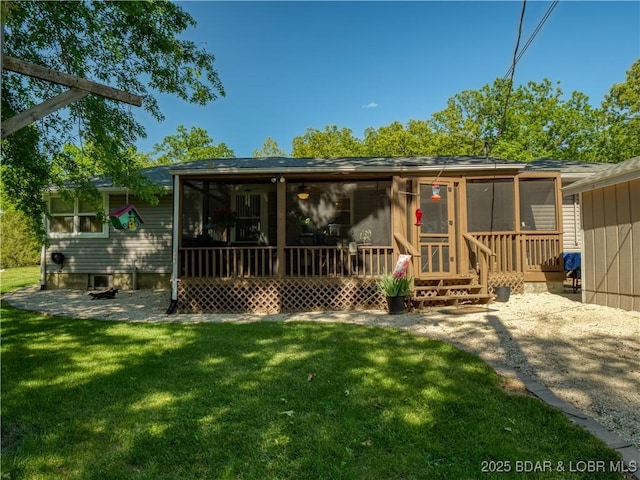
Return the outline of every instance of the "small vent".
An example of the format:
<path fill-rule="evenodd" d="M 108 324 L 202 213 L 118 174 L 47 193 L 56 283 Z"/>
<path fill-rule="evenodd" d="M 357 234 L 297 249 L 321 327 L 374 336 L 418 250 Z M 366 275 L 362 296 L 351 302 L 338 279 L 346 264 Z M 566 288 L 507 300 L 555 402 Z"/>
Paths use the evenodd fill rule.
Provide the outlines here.
<path fill-rule="evenodd" d="M 113 286 L 113 279 L 111 275 L 95 275 L 91 274 L 90 277 L 90 288 L 95 290 L 96 289 L 100 289 L 109 288 Z"/>

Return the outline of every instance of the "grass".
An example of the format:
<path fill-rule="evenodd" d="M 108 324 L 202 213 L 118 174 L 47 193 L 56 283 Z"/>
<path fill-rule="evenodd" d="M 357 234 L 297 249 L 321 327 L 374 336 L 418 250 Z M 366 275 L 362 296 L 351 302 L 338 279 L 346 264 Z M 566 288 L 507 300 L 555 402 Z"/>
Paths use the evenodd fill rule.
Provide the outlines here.
<path fill-rule="evenodd" d="M 23 287 L 38 284 L 40 280 L 40 266 L 31 266 L 29 267 L 24 267 L 8 269 L 0 271 L 0 293 L 6 293 L 12 290 Z"/>
<path fill-rule="evenodd" d="M 517 461 L 552 462 L 552 466 L 580 461 L 618 461 L 617 454 L 555 410 L 533 398 L 504 391 L 496 374 L 476 357 L 443 343 L 396 330 L 340 324 L 262 322 L 249 324 L 142 324 L 109 322 L 41 316 L 2 304 L 2 478 L 13 479 L 305 479 L 310 478 L 361 479 L 592 478 L 623 478 L 612 473 L 544 472 L 522 474 L 515 471 Z M 506 461 L 511 473 L 482 473 L 483 462 Z"/>

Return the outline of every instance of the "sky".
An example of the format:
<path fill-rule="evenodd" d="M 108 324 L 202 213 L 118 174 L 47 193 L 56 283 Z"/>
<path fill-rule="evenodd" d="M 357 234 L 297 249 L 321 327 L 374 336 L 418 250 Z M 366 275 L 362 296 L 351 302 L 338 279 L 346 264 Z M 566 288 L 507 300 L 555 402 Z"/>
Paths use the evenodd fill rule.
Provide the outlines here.
<path fill-rule="evenodd" d="M 421 1 L 399 2 L 369 1 L 243 2 L 194 1 L 176 2 L 196 20 L 198 26 L 185 31 L 181 38 L 192 40 L 217 57 L 214 64 L 227 94 L 206 106 L 192 105 L 167 95 L 158 95 L 159 106 L 167 119 L 159 123 L 141 109 L 134 112 L 149 134 L 136 145 L 142 152 L 148 152 L 166 136 L 175 134 L 178 125 L 204 128 L 216 144 L 225 143 L 239 157 L 251 157 L 270 136 L 286 154 L 290 154 L 294 137 L 303 135 L 309 128 L 323 130 L 328 124 L 351 129 L 354 136 L 362 139 L 366 128 L 378 128 L 396 121 L 406 125 L 409 120 L 425 120 L 446 107 L 446 101 L 461 91 L 479 89 L 508 74 L 513 58 L 522 6 L 522 1 Z M 598 107 L 613 84 L 625 82 L 626 72 L 640 56 L 640 2 L 605 1 L 560 1 L 516 64 L 514 80 L 515 86 L 549 79 L 561 88 L 567 99 L 574 90 L 588 95 L 591 105 Z M 520 43 L 521 51 L 539 25 L 552 2 L 528 0 L 526 5 Z"/>

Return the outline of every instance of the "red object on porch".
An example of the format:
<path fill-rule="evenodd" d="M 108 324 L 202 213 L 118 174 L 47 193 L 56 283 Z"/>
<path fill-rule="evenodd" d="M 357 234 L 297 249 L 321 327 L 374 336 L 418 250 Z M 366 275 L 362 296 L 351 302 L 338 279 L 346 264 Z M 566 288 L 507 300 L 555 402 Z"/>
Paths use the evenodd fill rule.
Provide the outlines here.
<path fill-rule="evenodd" d="M 424 224 L 421 222 L 422 216 L 423 214 L 421 209 L 419 208 L 415 210 L 416 221 L 415 225 L 417 226 L 421 226 Z"/>

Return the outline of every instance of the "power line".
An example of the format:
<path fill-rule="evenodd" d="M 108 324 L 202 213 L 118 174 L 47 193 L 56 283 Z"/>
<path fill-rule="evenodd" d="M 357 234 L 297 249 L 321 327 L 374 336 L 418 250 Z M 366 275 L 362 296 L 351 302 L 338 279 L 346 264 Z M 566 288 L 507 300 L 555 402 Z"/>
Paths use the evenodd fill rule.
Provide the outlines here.
<path fill-rule="evenodd" d="M 518 53 L 509 69 L 502 79 L 506 80 L 510 75 L 513 79 L 512 75 L 515 69 L 515 65 L 517 64 L 539 32 L 544 24 L 547 20 L 559 2 L 559 0 L 554 0 L 551 4 L 538 24 L 528 39 L 521 51 Z"/>
<path fill-rule="evenodd" d="M 526 8 L 526 0 L 523 0 L 523 3 L 519 22 L 518 31 L 515 48 L 514 49 L 513 60 L 512 65 L 508 73 L 510 73 L 510 77 L 508 85 L 507 95 L 506 95 L 501 124 L 500 129 L 497 134 L 496 139 L 501 135 L 505 128 L 506 124 L 506 117 L 507 109 L 511 94 L 513 81 L 513 77 L 515 72 L 515 66 L 517 62 L 518 57 L 517 57 L 521 35 L 524 16 Z M 506 79 L 506 75 L 503 79 L 504 80 Z"/>

